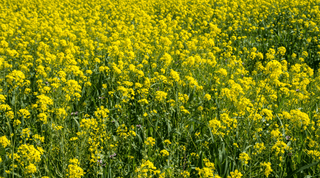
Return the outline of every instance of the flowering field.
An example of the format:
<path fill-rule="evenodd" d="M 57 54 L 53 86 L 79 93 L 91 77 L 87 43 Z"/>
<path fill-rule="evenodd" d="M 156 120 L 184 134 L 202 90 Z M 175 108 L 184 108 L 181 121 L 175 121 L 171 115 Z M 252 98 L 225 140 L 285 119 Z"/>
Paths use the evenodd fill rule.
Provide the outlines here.
<path fill-rule="evenodd" d="M 234 178 L 247 177 L 307 178 L 320 176 L 320 105 L 320 73 L 318 69 L 320 60 L 320 21 L 319 0 L 175 0 L 169 1 L 151 0 L 0 0 L 0 177 L 38 177 L 42 178 L 115 177 L 155 177 L 159 178 L 172 177 Z"/>

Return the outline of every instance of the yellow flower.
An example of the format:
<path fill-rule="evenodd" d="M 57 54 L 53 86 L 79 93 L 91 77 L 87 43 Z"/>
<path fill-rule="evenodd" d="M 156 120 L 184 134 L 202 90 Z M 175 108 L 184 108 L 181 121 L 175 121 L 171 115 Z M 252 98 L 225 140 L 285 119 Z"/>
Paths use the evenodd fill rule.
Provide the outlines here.
<path fill-rule="evenodd" d="M 170 140 L 166 139 L 165 141 L 164 139 L 164 143 L 168 144 L 169 146 L 171 144 Z"/>
<path fill-rule="evenodd" d="M 15 119 L 13 123 L 14 127 L 20 125 L 21 123 L 21 121 L 17 119 Z"/>
<path fill-rule="evenodd" d="M 308 52 L 307 51 L 303 51 L 302 54 L 302 56 L 306 58 L 307 56 L 308 58 Z"/>
<path fill-rule="evenodd" d="M 105 119 L 108 118 L 108 115 L 110 111 L 106 108 L 103 107 L 105 106 L 101 106 L 101 107 L 96 109 L 98 110 L 94 112 L 94 114 L 97 118 L 101 119 Z M 121 106 L 120 105 L 116 105 L 116 106 L 120 106 L 121 109 Z"/>
<path fill-rule="evenodd" d="M 162 102 L 166 99 L 167 95 L 167 93 L 162 91 L 156 91 L 156 92 L 155 96 L 157 101 Z"/>
<path fill-rule="evenodd" d="M 68 165 L 67 172 L 67 176 L 70 178 L 82 178 L 80 177 L 84 176 L 85 173 L 81 167 L 79 167 L 80 163 L 79 163 L 78 159 L 70 159 L 69 162 L 70 164 Z"/>
<path fill-rule="evenodd" d="M 240 173 L 237 169 L 233 172 L 230 172 L 230 174 L 231 176 L 226 177 L 228 178 L 241 178 L 243 176 L 241 172 Z"/>
<path fill-rule="evenodd" d="M 9 84 L 13 85 L 15 84 L 19 86 L 22 86 L 25 79 L 25 77 L 24 73 L 18 70 L 14 70 L 6 76 L 6 80 Z"/>
<path fill-rule="evenodd" d="M 278 156 L 280 154 L 284 154 L 286 149 L 287 149 L 289 148 L 286 143 L 282 142 L 284 141 L 279 141 L 279 140 L 272 146 L 271 150 L 274 151 L 275 151 L 275 156 Z"/>
<path fill-rule="evenodd" d="M 5 148 L 8 146 L 10 146 L 10 140 L 8 140 L 6 136 L 2 136 L 1 138 L 0 136 L 0 143 L 4 149 Z"/>
<path fill-rule="evenodd" d="M 74 141 L 78 140 L 78 137 L 74 137 L 70 138 L 70 141 Z"/>
<path fill-rule="evenodd" d="M 22 129 L 22 137 L 28 138 L 30 135 L 30 129 L 28 128 L 24 128 L 26 129 Z"/>
<path fill-rule="evenodd" d="M 234 146 L 238 148 L 239 148 L 238 144 L 237 143 L 233 143 Z"/>
<path fill-rule="evenodd" d="M 209 125 L 212 130 L 211 129 L 213 135 L 218 134 L 218 131 L 221 126 L 221 122 L 215 118 L 215 119 L 209 121 Z"/>
<path fill-rule="evenodd" d="M 291 121 L 298 127 L 304 126 L 308 126 L 310 123 L 310 119 L 308 115 L 308 114 L 303 112 L 298 109 L 294 110 L 292 110 L 291 109 L 290 114 L 292 117 L 291 116 Z"/>
<path fill-rule="evenodd" d="M 297 54 L 293 53 L 292 54 L 291 56 L 294 60 L 296 58 Z"/>
<path fill-rule="evenodd" d="M 90 75 L 93 73 L 91 70 L 86 70 L 86 73 Z"/>
<path fill-rule="evenodd" d="M 268 121 L 272 120 L 273 116 L 272 111 L 267 109 L 263 109 L 261 112 L 261 115 L 265 115 L 266 122 L 267 121 Z"/>
<path fill-rule="evenodd" d="M 38 98 L 37 104 L 39 105 L 41 111 L 42 109 L 43 113 L 45 111 L 49 108 L 46 108 L 51 105 L 53 105 L 53 100 L 49 97 L 43 94 L 36 97 Z"/>
<path fill-rule="evenodd" d="M 0 103 L 5 103 L 6 99 L 6 95 L 4 95 L 0 94 Z"/>
<path fill-rule="evenodd" d="M 179 73 L 171 69 L 170 70 L 170 75 L 174 81 L 178 82 L 180 80 Z"/>
<path fill-rule="evenodd" d="M 268 163 L 264 162 L 265 163 L 260 163 L 260 165 L 265 167 L 265 172 L 264 173 L 267 178 L 271 173 L 273 171 L 271 167 L 271 163 L 269 161 Z"/>
<path fill-rule="evenodd" d="M 47 115 L 44 113 L 40 113 L 38 116 L 39 120 L 43 121 L 43 124 L 47 124 Z"/>
<path fill-rule="evenodd" d="M 13 119 L 14 117 L 14 112 L 12 111 L 8 111 L 5 113 L 6 117 L 8 117 L 9 119 Z"/>
<path fill-rule="evenodd" d="M 20 154 L 19 160 L 23 161 L 27 161 L 31 163 L 37 163 L 41 161 L 42 149 L 37 149 L 32 145 L 24 144 L 20 146 L 19 145 L 18 152 L 19 156 Z"/>
<path fill-rule="evenodd" d="M 262 153 L 263 150 L 267 148 L 264 146 L 264 143 L 256 143 L 254 146 L 255 151 L 256 149 L 256 153 L 253 154 L 260 153 L 258 154 Z"/>
<path fill-rule="evenodd" d="M 129 135 L 134 136 L 136 136 L 136 132 L 131 130 L 129 131 Z"/>
<path fill-rule="evenodd" d="M 188 171 L 184 171 L 180 173 L 182 174 L 181 175 L 185 178 L 190 177 L 190 173 Z"/>
<path fill-rule="evenodd" d="M 19 116 L 22 116 L 26 119 L 30 118 L 30 112 L 26 109 L 20 109 L 18 113 Z"/>
<path fill-rule="evenodd" d="M 204 99 L 208 101 L 211 100 L 211 95 L 209 94 L 205 94 Z"/>
<path fill-rule="evenodd" d="M 222 68 L 221 68 L 216 72 L 219 74 L 223 77 L 226 77 L 227 75 L 228 74 L 226 69 Z"/>
<path fill-rule="evenodd" d="M 37 134 L 36 134 L 32 136 L 34 137 L 33 138 L 38 140 L 42 142 L 44 142 L 44 136 L 41 136 Z"/>
<path fill-rule="evenodd" d="M 164 149 L 159 152 L 161 153 L 163 157 L 165 157 L 169 156 L 169 152 L 166 150 Z"/>
<path fill-rule="evenodd" d="M 168 67 L 171 63 L 173 59 L 172 58 L 170 54 L 166 53 L 161 57 L 160 61 L 163 61 L 164 63 L 164 67 Z"/>
<path fill-rule="evenodd" d="M 11 171 L 9 170 L 5 170 L 6 174 L 11 174 Z"/>
<path fill-rule="evenodd" d="M 251 159 L 247 153 L 243 152 L 244 153 L 240 153 L 239 158 L 240 160 L 246 164 L 248 164 L 248 160 L 250 160 Z"/>
<path fill-rule="evenodd" d="M 35 165 L 31 163 L 31 164 L 28 165 L 25 169 L 26 173 L 29 174 L 34 174 L 37 170 L 36 166 Z"/>
<path fill-rule="evenodd" d="M 155 143 L 155 139 L 151 137 L 148 137 L 146 141 L 145 142 L 146 145 L 151 145 L 152 147 Z"/>
<path fill-rule="evenodd" d="M 278 49 L 278 53 L 282 56 L 284 56 L 286 52 L 286 48 L 282 46 L 283 47 L 279 47 Z"/>
<path fill-rule="evenodd" d="M 139 103 L 143 104 L 148 105 L 149 103 L 147 99 L 142 99 L 138 101 Z"/>
<path fill-rule="evenodd" d="M 153 163 L 148 160 L 144 160 L 143 158 L 142 163 L 138 168 L 134 171 L 138 173 L 138 177 L 151 177 L 152 174 L 160 174 L 161 172 L 155 167 Z"/>
<path fill-rule="evenodd" d="M 271 136 L 276 139 L 281 137 L 281 131 L 280 133 L 279 129 L 276 129 L 271 131 Z"/>

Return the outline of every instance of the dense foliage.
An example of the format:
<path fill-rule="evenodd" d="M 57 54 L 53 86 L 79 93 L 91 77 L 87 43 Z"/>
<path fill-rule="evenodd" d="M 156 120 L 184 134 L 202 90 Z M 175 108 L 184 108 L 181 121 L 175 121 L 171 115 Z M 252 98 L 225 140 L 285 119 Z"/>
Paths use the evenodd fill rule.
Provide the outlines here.
<path fill-rule="evenodd" d="M 291 177 L 320 176 L 320 114 L 318 110 L 320 95 L 320 78 L 318 69 L 320 60 L 319 29 L 320 21 L 319 0 L 166 0 L 0 0 L 0 177 L 68 177 L 72 178 L 83 177 L 213 177 L 217 178 L 264 177 Z"/>

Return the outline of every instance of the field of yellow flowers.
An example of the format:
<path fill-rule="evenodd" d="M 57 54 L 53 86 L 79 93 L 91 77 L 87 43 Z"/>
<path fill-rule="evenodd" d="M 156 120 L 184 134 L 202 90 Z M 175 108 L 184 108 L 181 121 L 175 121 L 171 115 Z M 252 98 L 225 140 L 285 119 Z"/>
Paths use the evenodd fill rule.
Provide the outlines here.
<path fill-rule="evenodd" d="M 198 177 L 205 178 L 274 178 L 308 178 L 320 176 L 320 73 L 319 69 L 320 55 L 320 0 L 158 0 L 0 0 L 0 177 L 63 178 L 97 177 L 102 178 L 125 177 L 152 178 Z"/>

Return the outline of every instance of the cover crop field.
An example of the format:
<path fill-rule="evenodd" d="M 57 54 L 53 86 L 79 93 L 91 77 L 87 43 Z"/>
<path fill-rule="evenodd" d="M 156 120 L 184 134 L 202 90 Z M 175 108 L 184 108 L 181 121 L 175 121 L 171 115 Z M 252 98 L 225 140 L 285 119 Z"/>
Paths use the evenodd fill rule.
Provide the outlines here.
<path fill-rule="evenodd" d="M 307 178 L 320 176 L 320 74 L 319 70 L 320 54 L 320 0 L 314 0 L 152 0 L 0 0 L 0 177 L 71 178 L 117 177 L 160 178 L 174 177 L 231 178 L 261 178 L 265 177 L 288 178 Z"/>

